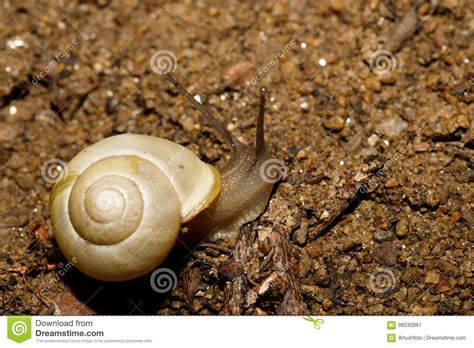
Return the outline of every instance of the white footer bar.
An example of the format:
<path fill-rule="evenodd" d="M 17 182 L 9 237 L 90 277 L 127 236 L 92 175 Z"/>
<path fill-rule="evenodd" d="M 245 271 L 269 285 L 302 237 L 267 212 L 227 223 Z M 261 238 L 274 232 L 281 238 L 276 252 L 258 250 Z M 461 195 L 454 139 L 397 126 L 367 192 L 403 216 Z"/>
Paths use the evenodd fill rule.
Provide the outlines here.
<path fill-rule="evenodd" d="M 18 347 L 18 342 L 23 347 L 35 346 L 54 347 L 76 346 L 97 347 L 125 345 L 130 346 L 171 347 L 239 347 L 321 347 L 325 343 L 329 347 L 345 346 L 350 347 L 398 347 L 402 346 L 431 347 L 474 347 L 472 327 L 474 323 L 473 317 L 418 317 L 363 316 L 287 317 L 276 316 L 266 317 L 223 317 L 143 316 L 41 317 L 11 316 L 2 318 L 0 329 L 0 347 Z"/>

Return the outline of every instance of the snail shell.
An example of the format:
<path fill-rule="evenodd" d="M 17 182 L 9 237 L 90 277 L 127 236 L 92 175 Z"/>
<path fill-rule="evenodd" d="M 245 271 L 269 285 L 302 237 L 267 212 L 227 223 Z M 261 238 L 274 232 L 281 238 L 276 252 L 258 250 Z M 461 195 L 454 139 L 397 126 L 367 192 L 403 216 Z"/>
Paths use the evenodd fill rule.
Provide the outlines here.
<path fill-rule="evenodd" d="M 181 224 L 187 222 L 211 204 L 218 194 L 220 187 L 220 175 L 214 167 L 203 162 L 189 150 L 182 146 L 161 138 L 135 134 L 123 134 L 104 139 L 86 148 L 70 161 L 65 170 L 66 175 L 54 187 L 50 198 L 51 220 L 56 240 L 65 256 L 82 272 L 99 280 L 116 281 L 132 279 L 152 271 L 164 260 L 176 242 Z"/>

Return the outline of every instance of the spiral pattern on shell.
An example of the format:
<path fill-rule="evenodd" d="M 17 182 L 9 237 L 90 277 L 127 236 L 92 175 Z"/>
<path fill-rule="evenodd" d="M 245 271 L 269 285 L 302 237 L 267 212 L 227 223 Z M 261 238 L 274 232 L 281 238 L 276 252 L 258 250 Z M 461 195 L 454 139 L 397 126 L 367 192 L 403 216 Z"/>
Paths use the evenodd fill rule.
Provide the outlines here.
<path fill-rule="evenodd" d="M 161 263 L 175 244 L 181 223 L 190 219 L 210 204 L 219 191 L 220 177 L 215 169 L 201 161 L 190 151 L 179 145 L 163 139 L 140 135 L 127 134 L 107 138 L 83 150 L 67 165 L 69 175 L 54 186 L 50 202 L 52 223 L 55 237 L 62 251 L 69 260 L 76 259 L 75 266 L 83 272 L 97 279 L 115 281 L 132 279 L 150 272 Z M 195 179 L 198 184 L 191 185 Z"/>

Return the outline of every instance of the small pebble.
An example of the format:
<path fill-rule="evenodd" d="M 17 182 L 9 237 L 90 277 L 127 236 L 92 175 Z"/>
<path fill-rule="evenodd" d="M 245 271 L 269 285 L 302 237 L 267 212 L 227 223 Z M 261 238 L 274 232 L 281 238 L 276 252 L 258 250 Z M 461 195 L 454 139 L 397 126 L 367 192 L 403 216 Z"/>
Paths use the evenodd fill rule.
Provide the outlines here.
<path fill-rule="evenodd" d="M 428 14 L 430 8 L 430 4 L 427 2 L 422 4 L 418 7 L 417 12 L 420 15 L 424 15 Z"/>
<path fill-rule="evenodd" d="M 413 150 L 418 153 L 425 152 L 430 150 L 430 146 L 429 143 L 423 142 L 418 142 L 413 144 Z"/>
<path fill-rule="evenodd" d="M 229 68 L 224 75 L 224 79 L 226 86 L 231 87 L 229 88 L 235 89 L 242 85 L 247 79 L 249 79 L 251 74 L 254 69 L 254 65 L 250 62 L 242 62 L 234 65 Z"/>
<path fill-rule="evenodd" d="M 395 229 L 395 234 L 398 238 L 402 238 L 406 237 L 409 231 L 409 223 L 407 219 L 403 217 L 397 222 Z"/>
<path fill-rule="evenodd" d="M 304 250 L 305 250 L 309 257 L 310 257 L 313 259 L 321 256 L 323 252 L 321 244 L 318 242 L 312 242 L 308 244 Z"/>
<path fill-rule="evenodd" d="M 366 81 L 366 85 L 368 89 L 373 91 L 377 93 L 380 93 L 382 90 L 382 85 L 378 77 L 379 76 L 370 76 Z"/>
<path fill-rule="evenodd" d="M 310 103 L 309 105 L 308 101 L 304 100 L 300 103 L 300 109 L 305 112 L 308 112 L 310 109 Z"/>
<path fill-rule="evenodd" d="M 387 266 L 394 266 L 397 264 L 397 260 L 398 252 L 392 242 L 388 242 L 386 241 L 384 242 L 383 242 L 376 248 L 375 253 L 376 260 L 379 264 Z"/>
<path fill-rule="evenodd" d="M 439 292 L 446 292 L 450 290 L 451 288 L 451 286 L 449 282 L 449 278 L 443 275 L 440 275 L 438 284 L 436 286 L 436 290 Z"/>
<path fill-rule="evenodd" d="M 434 304 L 423 304 L 423 305 L 417 302 L 410 307 L 410 309 L 412 314 L 417 315 L 432 315 L 436 314 L 437 310 L 437 306 Z"/>
<path fill-rule="evenodd" d="M 300 279 L 305 277 L 309 272 L 311 269 L 313 260 L 307 255 L 303 254 L 300 259 L 298 267 L 298 276 Z"/>
<path fill-rule="evenodd" d="M 398 187 L 399 183 L 398 182 L 395 178 L 392 178 L 386 181 L 388 182 L 385 183 L 385 187 L 388 188 L 394 188 Z"/>
<path fill-rule="evenodd" d="M 346 252 L 352 251 L 356 249 L 363 244 L 359 237 L 349 237 L 351 238 L 346 238 L 343 242 L 343 251 Z"/>
<path fill-rule="evenodd" d="M 307 221 L 303 221 L 301 224 L 300 228 L 296 230 L 293 234 L 293 239 L 297 244 L 301 246 L 305 244 L 308 236 L 308 223 Z"/>
<path fill-rule="evenodd" d="M 376 124 L 375 127 L 376 131 L 389 137 L 394 137 L 399 135 L 408 127 L 408 123 L 398 116 L 392 116 L 394 117 L 387 118 Z"/>
<path fill-rule="evenodd" d="M 11 125 L 7 123 L 1 122 L 0 123 L 0 143 L 14 140 L 17 137 L 18 133 L 18 128 Z"/>
<path fill-rule="evenodd" d="M 449 140 L 450 136 L 451 136 L 460 129 L 469 129 L 470 123 L 469 119 L 463 114 L 456 115 L 451 112 L 442 112 L 427 126 L 423 130 L 423 135 L 436 141 Z"/>
<path fill-rule="evenodd" d="M 345 6 L 343 1 L 341 0 L 332 0 L 330 4 L 330 9 L 335 13 L 339 14 L 346 11 L 346 6 Z"/>
<path fill-rule="evenodd" d="M 194 129 L 195 123 L 193 118 L 188 116 L 182 115 L 179 119 L 178 121 L 179 123 L 185 131 L 190 132 Z"/>
<path fill-rule="evenodd" d="M 330 280 L 328 271 L 327 271 L 326 267 L 322 262 L 318 262 L 315 260 L 313 265 L 314 273 L 313 279 L 316 284 L 323 286 L 327 286 Z"/>
<path fill-rule="evenodd" d="M 438 284 L 440 279 L 440 275 L 435 271 L 429 271 L 426 276 L 425 281 L 425 283 Z"/>
<path fill-rule="evenodd" d="M 390 231 L 381 230 L 374 233 L 372 236 L 375 241 L 380 243 L 386 241 L 391 241 L 395 240 L 395 235 Z"/>
<path fill-rule="evenodd" d="M 320 220 L 324 220 L 328 219 L 330 215 L 328 211 L 326 210 L 325 210 L 321 213 Z"/>
<path fill-rule="evenodd" d="M 373 134 L 367 139 L 369 146 L 374 147 L 380 139 L 376 134 Z"/>
<path fill-rule="evenodd" d="M 385 85 L 393 85 L 395 84 L 397 80 L 395 75 L 389 74 L 384 75 L 380 76 L 380 82 Z"/>
<path fill-rule="evenodd" d="M 334 132 L 338 132 L 342 130 L 343 129 L 345 125 L 345 121 L 342 117 L 338 116 L 335 116 L 328 119 L 326 119 L 323 121 L 323 125 L 325 128 Z"/>
<path fill-rule="evenodd" d="M 333 306 L 333 303 L 329 298 L 325 298 L 322 302 L 322 306 L 325 311 L 326 311 L 330 310 Z"/>

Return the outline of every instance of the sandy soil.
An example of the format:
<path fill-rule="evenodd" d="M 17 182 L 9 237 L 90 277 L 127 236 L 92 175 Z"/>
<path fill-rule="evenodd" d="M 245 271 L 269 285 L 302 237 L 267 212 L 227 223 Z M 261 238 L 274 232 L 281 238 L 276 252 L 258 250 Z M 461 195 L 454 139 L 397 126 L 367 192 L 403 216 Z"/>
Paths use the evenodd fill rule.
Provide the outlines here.
<path fill-rule="evenodd" d="M 91 2 L 59 1 L 2 1 L 0 16 L 0 313 L 51 314 L 288 314 L 295 313 L 332 314 L 473 314 L 472 273 L 473 212 L 474 78 L 474 2 L 466 0 L 411 1 L 226 1 L 96 1 Z M 176 60 L 174 74 L 244 142 L 254 143 L 259 86 L 265 85 L 269 91 L 266 118 L 267 141 L 273 157 L 284 161 L 286 171 L 262 217 L 241 230 L 243 238 L 235 247 L 224 242 L 200 246 L 191 253 L 177 249 L 163 265 L 178 274 L 175 289 L 163 294 L 153 291 L 149 276 L 131 282 L 112 284 L 92 280 L 74 269 L 57 248 L 50 227 L 48 200 L 54 181 L 54 169 L 94 142 L 117 133 L 139 133 L 163 137 L 186 146 L 208 162 L 222 167 L 230 153 L 224 142 L 149 64 L 154 53 L 167 49 Z M 359 190 L 358 195 L 321 236 L 314 238 L 316 232 L 348 199 L 351 186 Z"/>

